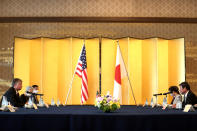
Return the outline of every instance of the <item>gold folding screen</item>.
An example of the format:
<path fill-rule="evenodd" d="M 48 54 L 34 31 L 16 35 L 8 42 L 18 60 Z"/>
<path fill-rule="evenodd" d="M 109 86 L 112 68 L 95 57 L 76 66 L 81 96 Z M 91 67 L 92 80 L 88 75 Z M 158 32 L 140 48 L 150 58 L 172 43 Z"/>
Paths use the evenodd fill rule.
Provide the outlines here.
<path fill-rule="evenodd" d="M 61 39 L 57 39 L 41 38 L 29 40 L 27 39 L 15 38 L 14 63 L 14 77 L 22 78 L 23 82 L 23 88 L 21 92 L 22 94 L 25 90 L 26 86 L 34 84 L 38 84 L 40 88 L 39 92 L 44 94 L 44 100 L 48 103 L 50 103 L 53 97 L 56 102 L 58 98 L 64 105 L 72 78 L 80 53 L 83 43 L 83 39 L 71 38 Z M 99 39 L 90 39 L 86 40 L 87 60 L 88 82 L 89 98 L 86 104 L 90 104 L 94 103 L 96 91 L 98 90 L 99 86 Z M 72 87 L 68 101 L 68 104 L 80 104 L 81 81 L 76 75 L 73 80 Z"/>
<path fill-rule="evenodd" d="M 63 103 L 65 103 L 66 98 L 74 72 L 84 40 L 76 38 L 57 39 L 43 38 L 33 39 L 31 40 L 19 38 L 15 38 L 14 61 L 14 77 L 20 77 L 23 81 L 23 90 L 20 92 L 24 92 L 26 85 L 38 84 L 40 87 L 40 93 L 44 93 L 44 99 L 47 103 L 51 103 L 51 98 L 58 99 Z M 183 38 L 171 40 L 166 40 L 158 38 L 154 38 L 142 40 L 130 38 L 119 39 L 119 43 L 124 61 L 134 93 L 138 105 L 144 103 L 147 98 L 150 101 L 154 93 L 167 92 L 170 85 L 176 85 L 185 80 L 185 63 L 184 40 Z M 99 54 L 99 38 L 89 39 L 85 40 L 87 57 L 88 81 L 89 98 L 86 104 L 94 104 L 96 92 L 99 88 L 99 55 L 101 55 L 101 87 L 103 96 L 108 90 L 112 95 L 113 89 L 115 70 L 116 53 L 117 45 L 117 40 L 115 40 L 104 38 L 101 39 L 101 54 Z M 73 80 L 72 89 L 68 100 L 68 104 L 80 104 L 81 80 L 76 75 Z M 132 96 L 129 82 L 126 76 L 122 80 L 122 90 L 123 104 L 134 104 L 134 100 Z M 160 96 L 157 100 L 161 103 L 164 96 Z"/>
<path fill-rule="evenodd" d="M 185 60 L 184 43 L 184 39 L 164 40 L 165 39 L 155 38 L 142 40 L 130 38 L 126 38 L 122 39 L 119 39 L 119 42 L 123 57 L 128 73 L 137 103 L 138 104 L 143 104 L 147 98 L 149 102 L 155 93 L 167 92 L 170 85 L 178 85 L 180 82 L 185 81 Z M 115 67 L 115 56 L 117 47 L 116 40 L 107 39 L 103 39 L 102 42 L 102 93 L 104 94 L 108 91 L 113 94 L 113 86 L 115 71 L 114 73 Z M 132 96 L 130 86 L 128 80 L 124 78 L 122 81 L 122 90 L 123 104 L 134 104 L 134 100 Z M 161 104 L 164 96 L 158 96 L 158 102 Z"/>

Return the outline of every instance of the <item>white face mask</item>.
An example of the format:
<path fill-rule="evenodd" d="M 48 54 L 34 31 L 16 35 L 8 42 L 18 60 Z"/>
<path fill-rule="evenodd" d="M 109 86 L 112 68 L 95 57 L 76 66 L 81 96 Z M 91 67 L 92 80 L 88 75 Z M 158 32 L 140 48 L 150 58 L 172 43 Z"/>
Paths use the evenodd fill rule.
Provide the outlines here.
<path fill-rule="evenodd" d="M 26 93 L 26 96 L 30 97 L 31 95 L 32 94 Z"/>
<path fill-rule="evenodd" d="M 33 90 L 33 93 L 38 93 L 38 90 Z"/>

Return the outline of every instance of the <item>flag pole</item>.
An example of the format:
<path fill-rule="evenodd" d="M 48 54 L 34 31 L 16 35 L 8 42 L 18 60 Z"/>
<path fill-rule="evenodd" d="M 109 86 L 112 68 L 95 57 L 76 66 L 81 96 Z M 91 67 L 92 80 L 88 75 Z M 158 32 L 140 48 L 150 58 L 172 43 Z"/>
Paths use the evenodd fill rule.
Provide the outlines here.
<path fill-rule="evenodd" d="M 78 63 L 75 68 L 74 72 L 70 85 L 68 93 L 66 99 L 65 106 L 67 103 L 68 97 L 70 93 L 70 91 L 72 87 L 73 79 L 74 81 L 75 72 L 77 68 Z M 81 53 L 83 49 L 84 44 L 85 46 L 85 38 L 84 41 L 80 54 L 81 54 Z M 77 62 L 79 61 L 80 57 L 79 55 L 79 58 Z"/>
<path fill-rule="evenodd" d="M 119 43 L 118 39 L 117 42 L 120 52 L 123 62 L 125 70 L 126 70 L 127 77 L 129 82 L 132 93 L 135 103 L 136 105 L 136 101 L 132 87 L 131 82 L 129 78 L 128 72 L 125 66 L 125 64 L 122 54 L 119 44 Z"/>

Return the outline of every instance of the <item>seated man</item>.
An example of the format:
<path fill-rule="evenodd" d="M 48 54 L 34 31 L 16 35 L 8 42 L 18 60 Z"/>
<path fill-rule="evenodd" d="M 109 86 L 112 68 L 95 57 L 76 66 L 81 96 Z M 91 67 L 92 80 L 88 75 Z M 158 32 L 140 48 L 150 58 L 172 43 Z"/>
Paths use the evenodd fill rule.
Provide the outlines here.
<path fill-rule="evenodd" d="M 27 102 L 27 98 L 23 93 L 20 97 L 19 94 L 18 90 L 19 92 L 22 88 L 22 80 L 18 78 L 14 78 L 16 79 L 13 79 L 11 87 L 7 90 L 3 96 L 4 96 L 6 97 L 8 102 L 10 102 L 11 105 L 16 107 L 20 107 L 25 106 L 23 105 Z M 1 101 L 2 103 L 2 98 Z M 1 102 L 0 104 L 1 106 Z"/>
<path fill-rule="evenodd" d="M 184 95 L 182 105 L 183 109 L 185 106 L 185 105 L 189 104 L 193 105 L 197 104 L 197 97 L 190 89 L 190 85 L 186 82 L 181 82 L 183 83 L 179 84 L 180 88 L 181 95 L 182 93 Z"/>

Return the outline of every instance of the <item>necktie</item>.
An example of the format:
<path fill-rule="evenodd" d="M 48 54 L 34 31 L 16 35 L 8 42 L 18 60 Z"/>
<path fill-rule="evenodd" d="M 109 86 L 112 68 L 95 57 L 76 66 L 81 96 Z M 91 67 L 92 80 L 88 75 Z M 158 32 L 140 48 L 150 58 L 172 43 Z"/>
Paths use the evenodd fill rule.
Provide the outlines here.
<path fill-rule="evenodd" d="M 184 99 L 183 103 L 186 103 L 186 98 L 184 94 Z"/>

